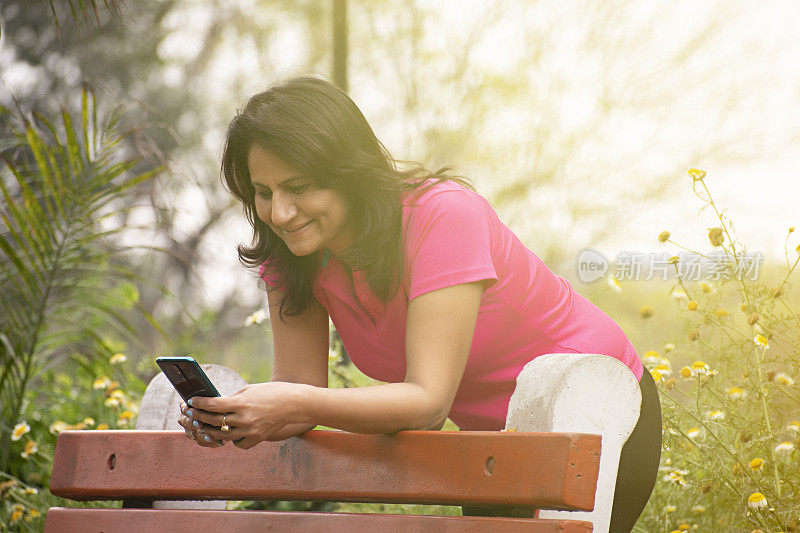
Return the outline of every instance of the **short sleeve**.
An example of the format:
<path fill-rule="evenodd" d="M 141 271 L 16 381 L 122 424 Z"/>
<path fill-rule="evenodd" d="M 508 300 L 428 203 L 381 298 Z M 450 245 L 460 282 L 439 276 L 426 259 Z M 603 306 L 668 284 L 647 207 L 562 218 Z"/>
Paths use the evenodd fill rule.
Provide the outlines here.
<path fill-rule="evenodd" d="M 451 189 L 437 192 L 429 196 L 424 194 L 410 209 L 406 230 L 404 246 L 404 270 L 409 282 L 408 296 L 409 300 L 426 293 L 450 286 L 484 280 L 496 281 L 497 277 L 492 258 L 492 242 L 493 212 L 485 200 L 476 194 L 465 189 Z"/>

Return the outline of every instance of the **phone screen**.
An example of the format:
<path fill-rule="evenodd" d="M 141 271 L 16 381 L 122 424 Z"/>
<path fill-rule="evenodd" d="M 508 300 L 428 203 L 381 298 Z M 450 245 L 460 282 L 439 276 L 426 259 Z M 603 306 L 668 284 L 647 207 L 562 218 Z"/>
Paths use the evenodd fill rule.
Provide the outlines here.
<path fill-rule="evenodd" d="M 159 357 L 156 361 L 159 366 L 181 396 L 185 401 L 195 396 L 199 396 L 212 397 L 220 395 L 205 373 L 196 361 L 191 357 Z"/>

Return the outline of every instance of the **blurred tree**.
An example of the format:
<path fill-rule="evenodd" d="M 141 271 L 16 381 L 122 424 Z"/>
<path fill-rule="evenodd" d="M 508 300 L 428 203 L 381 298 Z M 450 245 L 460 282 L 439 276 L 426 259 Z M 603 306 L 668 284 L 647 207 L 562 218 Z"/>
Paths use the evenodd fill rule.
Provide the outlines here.
<path fill-rule="evenodd" d="M 347 8 L 347 0 L 333 0 L 333 62 L 332 81 L 346 92 L 348 91 L 347 63 L 348 49 Z"/>
<path fill-rule="evenodd" d="M 127 109 L 125 127 L 133 131 L 123 150 L 146 155 L 151 160 L 170 163 L 171 179 L 140 186 L 132 203 L 145 207 L 120 213 L 120 224 L 155 221 L 158 233 L 143 235 L 130 232 L 123 237 L 128 244 L 159 245 L 169 253 L 161 258 L 142 253 L 130 259 L 143 280 L 155 279 L 173 294 L 171 299 L 155 286 L 141 286 L 142 305 L 160 314 L 167 328 L 173 331 L 171 346 L 147 332 L 143 339 L 152 350 L 199 351 L 221 349 L 237 334 L 242 321 L 259 299 L 255 284 L 217 299 L 219 316 L 213 323 L 193 321 L 207 304 L 197 268 L 211 263 L 207 237 L 227 220 L 240 215 L 218 181 L 220 133 L 233 110 L 232 103 L 251 91 L 251 72 L 226 69 L 232 50 L 245 49 L 242 54 L 257 58 L 270 78 L 279 68 L 268 66 L 278 49 L 274 42 L 276 27 L 304 28 L 304 33 L 314 38 L 305 47 L 312 65 L 328 60 L 331 30 L 319 31 L 330 18 L 330 9 L 315 3 L 261 2 L 256 6 L 224 5 L 214 1 L 189 3 L 175 0 L 122 5 L 121 11 L 89 8 L 73 16 L 68 4 L 9 0 L 0 7 L 3 41 L 0 50 L 0 74 L 5 90 L 0 91 L 0 103 L 52 113 L 59 105 L 53 95 L 72 95 L 85 79 L 106 96 L 105 100 L 121 102 Z M 235 242 L 230 242 L 226 254 L 235 255 Z M 219 85 L 225 93 L 237 96 L 219 99 Z M 83 17 L 90 10 L 97 23 Z"/>

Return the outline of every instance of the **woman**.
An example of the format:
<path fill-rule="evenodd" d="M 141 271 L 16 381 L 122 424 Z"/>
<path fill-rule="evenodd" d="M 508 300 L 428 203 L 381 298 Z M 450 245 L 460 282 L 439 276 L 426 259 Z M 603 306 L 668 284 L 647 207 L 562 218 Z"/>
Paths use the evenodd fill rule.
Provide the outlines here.
<path fill-rule="evenodd" d="M 644 397 L 640 423 L 623 451 L 617 494 L 627 503 L 614 508 L 614 517 L 630 530 L 653 487 L 660 451 L 660 414 L 655 386 L 628 339 L 612 319 L 575 292 L 566 281 L 552 273 L 498 218 L 487 202 L 461 178 L 417 168 L 401 173 L 354 103 L 341 90 L 322 80 L 305 77 L 290 80 L 253 97 L 229 125 L 221 169 L 227 186 L 241 202 L 254 231 L 253 246 L 239 245 L 239 257 L 246 266 L 257 267 L 267 284 L 276 354 L 271 382 L 251 385 L 229 398 L 197 398 L 180 419 L 189 436 L 205 446 L 218 446 L 229 440 L 245 450 L 262 441 L 287 439 L 319 424 L 358 433 L 390 433 L 405 429 L 440 429 L 448 416 L 463 430 L 502 430 L 516 377 L 527 362 L 544 353 L 602 353 L 620 359 L 640 381 Z M 327 389 L 328 333 L 329 316 L 341 336 L 352 361 L 364 373 L 388 384 L 351 389 Z"/>

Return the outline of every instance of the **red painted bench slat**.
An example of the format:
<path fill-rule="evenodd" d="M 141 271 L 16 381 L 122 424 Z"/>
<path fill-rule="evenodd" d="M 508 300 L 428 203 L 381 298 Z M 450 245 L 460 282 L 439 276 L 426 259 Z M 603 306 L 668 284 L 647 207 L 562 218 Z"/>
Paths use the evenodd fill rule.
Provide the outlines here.
<path fill-rule="evenodd" d="M 248 511 L 166 510 L 120 509 L 78 509 L 57 507 L 50 509 L 46 517 L 45 532 L 72 533 L 151 531 L 168 531 L 172 533 L 194 533 L 198 531 L 213 531 L 262 532 L 266 530 L 273 532 L 330 532 L 355 533 L 359 532 L 412 533 L 447 532 L 460 533 L 499 531 L 506 533 L 586 533 L 593 530 L 590 522 L 566 520 L 540 520 L 520 518 L 466 517 L 371 514 Z"/>
<path fill-rule="evenodd" d="M 404 431 L 393 435 L 364 435 L 334 431 L 312 431 L 282 442 L 262 442 L 250 450 L 241 450 L 229 444 L 216 449 L 198 447 L 178 431 L 63 431 L 58 437 L 50 488 L 53 494 L 74 500 L 149 499 L 300 500 L 448 504 L 509 505 L 545 508 L 592 510 L 599 465 L 600 435 L 557 433 Z"/>

